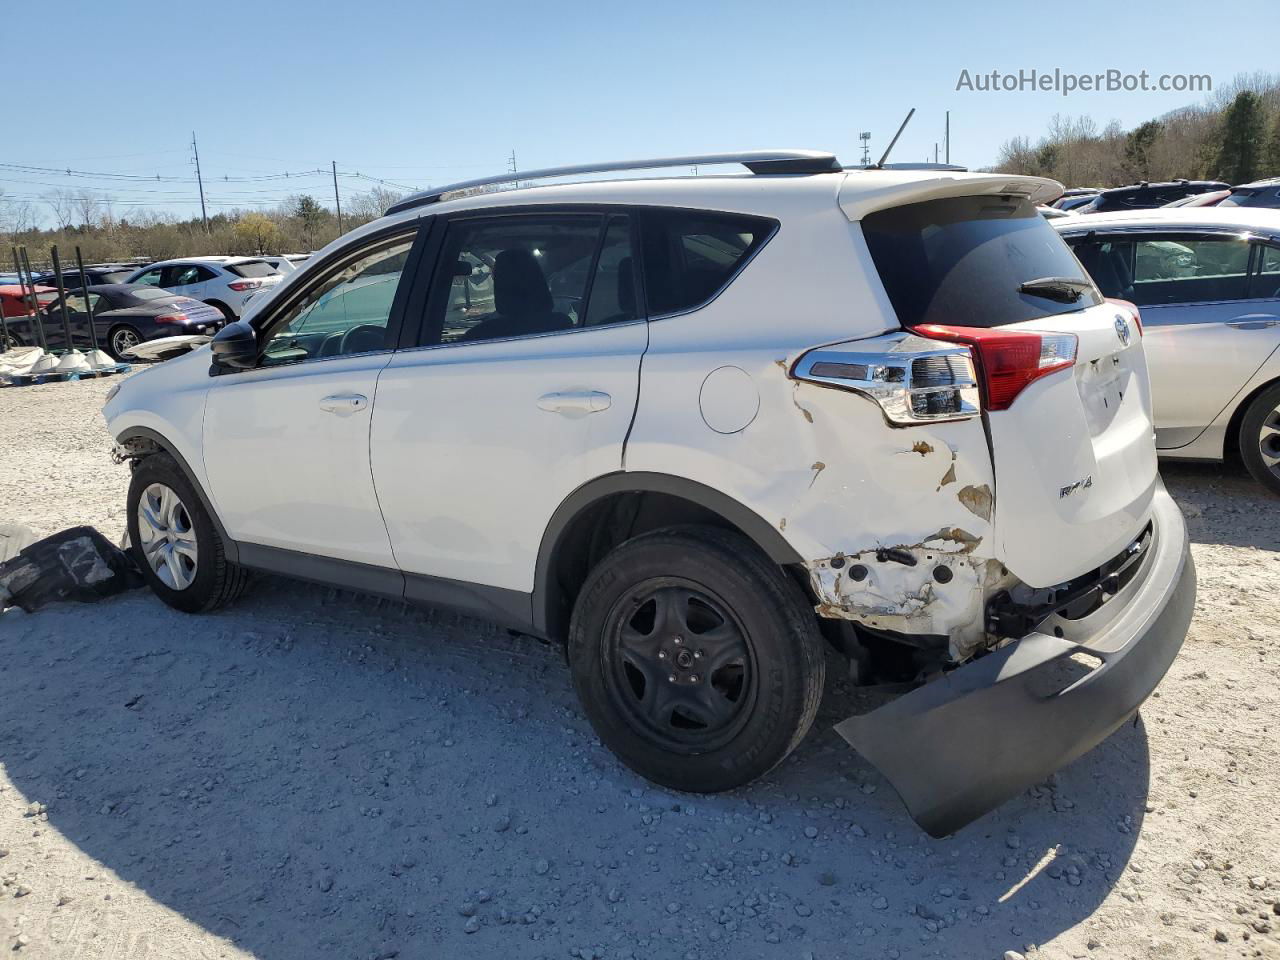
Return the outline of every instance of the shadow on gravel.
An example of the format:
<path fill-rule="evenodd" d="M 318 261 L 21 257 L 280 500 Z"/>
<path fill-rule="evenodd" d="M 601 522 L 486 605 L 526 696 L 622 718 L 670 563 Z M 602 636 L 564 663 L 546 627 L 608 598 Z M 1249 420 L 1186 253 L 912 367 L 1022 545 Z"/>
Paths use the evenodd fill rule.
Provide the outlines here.
<path fill-rule="evenodd" d="M 1258 484 L 1241 464 L 1161 461 L 1160 470 L 1166 486 L 1187 517 L 1189 533 L 1193 542 L 1248 547 L 1280 552 L 1280 525 L 1273 520 L 1280 511 L 1280 499 Z"/>
<path fill-rule="evenodd" d="M 46 803 L 51 829 L 155 900 L 264 960 L 389 957 L 667 957 L 942 957 L 980 960 L 1052 938 L 1088 918 L 1115 883 L 1136 841 L 1147 793 L 1148 755 L 1142 724 L 1128 724 L 1098 749 L 950 840 L 932 841 L 910 822 L 890 788 L 830 730 L 832 724 L 857 709 L 856 694 L 833 678 L 816 728 L 797 754 L 764 782 L 726 796 L 684 796 L 651 787 L 612 760 L 578 712 L 560 651 L 483 624 L 273 580 L 261 582 L 235 609 L 199 618 L 180 615 L 142 592 L 93 607 L 58 606 L 31 616 L 0 614 L 0 754 L 8 778 L 27 800 Z M 141 931 L 130 958 L 158 958 L 162 948 Z"/>

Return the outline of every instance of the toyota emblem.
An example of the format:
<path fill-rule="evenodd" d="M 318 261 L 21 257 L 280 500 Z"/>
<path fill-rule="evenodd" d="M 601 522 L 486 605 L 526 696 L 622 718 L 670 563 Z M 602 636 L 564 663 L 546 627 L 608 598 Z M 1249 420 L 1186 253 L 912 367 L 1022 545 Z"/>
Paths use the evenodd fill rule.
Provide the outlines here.
<path fill-rule="evenodd" d="M 1128 323 L 1123 316 L 1117 315 L 1115 319 L 1115 328 L 1117 336 L 1122 345 L 1127 347 L 1130 341 L 1130 331 Z"/>

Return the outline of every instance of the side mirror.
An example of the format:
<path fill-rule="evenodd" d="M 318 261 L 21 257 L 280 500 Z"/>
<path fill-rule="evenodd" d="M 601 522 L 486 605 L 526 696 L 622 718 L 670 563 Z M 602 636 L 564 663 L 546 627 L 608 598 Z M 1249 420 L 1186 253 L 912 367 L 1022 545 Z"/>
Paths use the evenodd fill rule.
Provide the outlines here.
<path fill-rule="evenodd" d="M 242 320 L 228 324 L 216 334 L 211 342 L 212 360 L 216 372 L 253 368 L 256 364 L 258 355 L 258 343 L 256 330 L 247 322 Z"/>

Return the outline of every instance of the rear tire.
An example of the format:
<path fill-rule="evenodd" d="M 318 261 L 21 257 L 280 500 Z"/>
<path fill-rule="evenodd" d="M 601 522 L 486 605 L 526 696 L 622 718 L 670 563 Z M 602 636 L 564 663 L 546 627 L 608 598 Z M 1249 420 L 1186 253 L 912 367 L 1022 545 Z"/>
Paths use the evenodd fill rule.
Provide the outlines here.
<path fill-rule="evenodd" d="M 141 573 L 155 594 L 168 605 L 184 612 L 195 613 L 212 610 L 239 597 L 248 581 L 248 571 L 226 559 L 223 541 L 189 480 L 173 458 L 165 454 L 153 454 L 134 463 L 127 502 L 130 548 Z"/>
<path fill-rule="evenodd" d="M 108 351 L 115 360 L 123 362 L 128 362 L 132 359 L 125 355 L 124 351 L 141 343 L 143 338 L 139 331 L 131 326 L 123 325 L 114 328 L 109 332 L 107 342 Z"/>
<path fill-rule="evenodd" d="M 1280 496 L 1280 383 L 1266 389 L 1253 400 L 1242 419 L 1238 441 L 1242 460 L 1252 476 L 1272 493 Z"/>
<path fill-rule="evenodd" d="M 825 677 L 824 649 L 811 605 L 799 587 L 742 535 L 710 527 L 686 526 L 655 531 L 627 541 L 610 552 L 588 575 L 575 605 L 570 627 L 568 651 L 573 680 L 586 714 L 602 741 L 636 772 L 660 785 L 691 792 L 719 792 L 751 782 L 775 767 L 800 743 L 815 718 Z"/>

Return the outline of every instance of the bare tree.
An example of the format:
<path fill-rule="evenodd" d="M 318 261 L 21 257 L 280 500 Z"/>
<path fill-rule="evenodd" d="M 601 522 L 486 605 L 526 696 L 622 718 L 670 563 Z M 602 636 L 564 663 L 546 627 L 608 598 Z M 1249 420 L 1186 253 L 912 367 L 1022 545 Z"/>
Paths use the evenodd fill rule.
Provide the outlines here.
<path fill-rule="evenodd" d="M 86 191 L 80 196 L 75 197 L 72 204 L 75 217 L 75 223 L 89 229 L 97 224 L 101 212 L 102 202 L 94 195 Z"/>
<path fill-rule="evenodd" d="M 60 230 L 64 230 L 73 225 L 76 211 L 76 196 L 74 192 L 62 189 L 43 194 L 42 199 L 49 208 Z"/>

